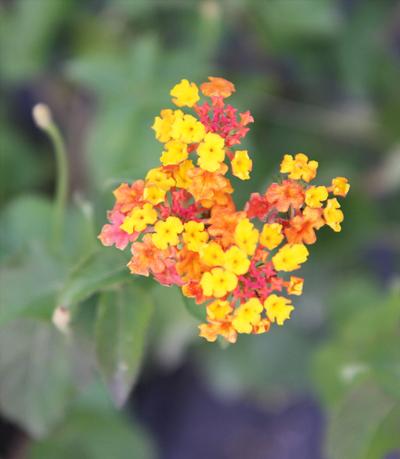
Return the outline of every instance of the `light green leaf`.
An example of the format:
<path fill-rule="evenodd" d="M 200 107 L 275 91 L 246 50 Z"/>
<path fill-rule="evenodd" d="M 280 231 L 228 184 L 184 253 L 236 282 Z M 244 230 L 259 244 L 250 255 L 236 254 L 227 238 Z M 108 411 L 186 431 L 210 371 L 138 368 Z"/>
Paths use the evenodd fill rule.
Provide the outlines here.
<path fill-rule="evenodd" d="M 67 14 L 74 2 L 62 0 L 47 0 L 33 1 L 19 0 L 10 5 L 9 9 L 2 8 L 0 28 L 0 59 L 2 63 L 2 71 L 5 78 L 12 81 L 30 78 L 36 74 L 45 62 L 49 51 L 54 43 L 52 39 L 63 21 L 65 21 Z"/>
<path fill-rule="evenodd" d="M 264 26 L 268 31 L 268 35 L 275 45 L 283 43 L 290 46 L 294 40 L 315 39 L 325 38 L 334 36 L 340 28 L 340 20 L 339 11 L 335 4 L 332 0 L 299 0 L 295 2 L 288 0 L 270 0 L 261 4 L 257 1 L 253 1 L 258 17 L 262 18 Z"/>
<path fill-rule="evenodd" d="M 135 282 L 123 286 L 113 291 L 103 293 L 100 299 L 95 331 L 96 351 L 100 370 L 108 385 L 113 399 L 117 406 L 121 406 L 126 400 L 137 376 L 145 348 L 145 342 L 154 306 L 153 302 L 147 292 Z"/>
<path fill-rule="evenodd" d="M 56 304 L 56 293 L 61 288 L 65 275 L 65 265 L 55 258 L 40 244 L 36 244 L 27 249 L 23 256 L 10 259 L 0 267 L 0 326 L 20 316 L 31 317 L 49 317 Z"/>
<path fill-rule="evenodd" d="M 113 407 L 104 403 L 108 396 L 103 391 L 90 395 L 92 399 L 90 403 L 83 399 L 76 402 L 67 417 L 48 438 L 34 444 L 27 455 L 29 459 L 55 458 L 60 459 L 71 459 L 71 454 L 78 459 L 124 459 L 128 458 L 141 459 L 150 459 L 155 457 L 154 451 L 149 438 L 136 422 L 128 421 L 122 414 L 117 412 Z"/>
<path fill-rule="evenodd" d="M 369 446 L 380 425 L 395 405 L 395 401 L 389 397 L 372 381 L 365 381 L 348 393 L 336 408 L 331 420 L 328 431 L 327 444 L 327 454 L 329 459 L 365 459 Z"/>
<path fill-rule="evenodd" d="M 400 426 L 400 403 L 397 403 L 393 409 L 389 413 L 379 427 L 368 449 L 368 453 L 365 459 L 380 459 L 390 452 L 400 449 L 400 438 L 399 434 Z"/>
<path fill-rule="evenodd" d="M 400 349 L 398 333 L 398 326 L 400 315 L 400 298 L 395 292 L 390 296 L 370 303 L 364 302 L 364 295 L 357 297 L 350 289 L 350 297 L 361 304 L 365 304 L 365 308 L 358 307 L 344 322 L 330 341 L 320 348 L 314 357 L 314 373 L 318 387 L 326 402 L 333 405 L 358 383 L 366 378 L 373 378 L 376 383 L 392 396 L 400 400 Z"/>
<path fill-rule="evenodd" d="M 82 260 L 71 270 L 65 283 L 58 297 L 57 304 L 69 307 L 88 298 L 97 291 L 103 291 L 115 285 L 129 280 L 131 277 L 126 266 L 126 254 L 115 249 L 100 247 Z"/>
<path fill-rule="evenodd" d="M 182 293 L 182 297 L 183 303 L 189 313 L 190 314 L 198 320 L 202 321 L 202 322 L 206 321 L 206 308 L 204 304 L 203 305 L 199 305 L 195 303 L 194 299 L 186 297 Z"/>
<path fill-rule="evenodd" d="M 0 225 L 2 229 L 0 241 L 0 251 L 2 255 L 10 255 L 23 250 L 28 243 L 30 244 L 34 241 L 47 241 L 50 239 L 53 210 L 51 201 L 41 196 L 32 194 L 21 196 L 11 201 L 0 214 Z"/>
<path fill-rule="evenodd" d="M 4 416 L 12 420 L 35 437 L 43 437 L 60 420 L 63 415 L 70 397 L 72 389 L 69 354 L 65 338 L 57 329 L 50 324 L 31 320 L 22 320 L 14 322 L 1 330 L 0 335 L 0 409 Z"/>

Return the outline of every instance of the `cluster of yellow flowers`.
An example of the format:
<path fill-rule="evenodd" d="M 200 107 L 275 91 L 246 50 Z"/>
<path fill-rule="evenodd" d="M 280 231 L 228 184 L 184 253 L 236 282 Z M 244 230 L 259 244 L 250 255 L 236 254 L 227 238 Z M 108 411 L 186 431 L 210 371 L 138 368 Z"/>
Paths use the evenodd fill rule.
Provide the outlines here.
<path fill-rule="evenodd" d="M 281 173 L 287 176 L 280 181 L 271 184 L 263 194 L 253 193 L 242 211 L 237 210 L 232 197 L 233 187 L 226 175 L 230 169 L 232 175 L 242 180 L 249 180 L 253 162 L 246 150 L 235 149 L 249 130 L 248 125 L 253 119 L 249 111 L 241 113 L 224 101 L 235 91 L 234 84 L 221 78 L 211 77 L 199 87 L 194 83 L 184 79 L 171 90 L 172 101 L 179 109 L 163 109 L 152 125 L 156 137 L 163 145 L 159 167 L 150 170 L 144 180 L 139 180 L 130 185 L 123 182 L 114 192 L 116 200 L 114 207 L 108 214 L 109 223 L 104 226 L 99 237 L 104 245 L 114 245 L 122 250 L 130 243 L 132 256 L 128 266 L 132 274 L 151 275 L 160 283 L 167 286 L 178 285 L 185 296 L 194 298 L 200 307 L 206 306 L 207 322 L 200 325 L 200 335 L 209 341 L 215 341 L 219 335 L 230 342 L 235 342 L 239 333 L 263 333 L 268 331 L 272 322 L 281 325 L 289 318 L 294 307 L 289 299 L 280 294 L 285 290 L 290 295 L 301 295 L 304 279 L 294 276 L 285 279 L 285 274 L 299 269 L 309 256 L 307 245 L 316 242 L 316 231 L 326 224 L 336 231 L 340 231 L 343 215 L 337 197 L 345 197 L 350 187 L 346 178 L 337 176 L 329 186 L 308 184 L 316 177 L 318 164 L 302 153 L 285 155 L 280 166 Z M 211 100 L 200 104 L 200 92 Z M 183 106 L 192 109 L 192 113 L 184 113 Z"/>

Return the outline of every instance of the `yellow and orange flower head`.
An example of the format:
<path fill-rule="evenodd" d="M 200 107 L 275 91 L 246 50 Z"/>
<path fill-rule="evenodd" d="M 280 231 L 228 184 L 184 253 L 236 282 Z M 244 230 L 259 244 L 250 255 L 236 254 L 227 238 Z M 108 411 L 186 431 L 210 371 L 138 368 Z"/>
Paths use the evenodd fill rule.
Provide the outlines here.
<path fill-rule="evenodd" d="M 107 214 L 108 222 L 103 226 L 99 238 L 103 245 L 116 247 L 122 251 L 129 245 L 132 256 L 127 266 L 133 275 L 152 276 L 156 282 L 166 286 L 177 285 L 184 296 L 195 299 L 199 308 L 203 308 L 206 321 L 199 326 L 199 335 L 211 343 L 220 338 L 234 344 L 240 334 L 266 334 L 272 326 L 282 326 L 294 310 L 291 300 L 281 294 L 300 296 L 303 290 L 303 278 L 291 275 L 307 261 L 309 254 L 308 245 L 316 243 L 318 230 L 326 225 L 336 232 L 340 231 L 344 217 L 339 200 L 347 195 L 350 185 L 345 177 L 336 177 L 326 186 L 312 182 L 317 177 L 318 163 L 303 153 L 285 154 L 280 165 L 282 178 L 273 183 L 262 193 L 252 193 L 243 210 L 237 210 L 232 196 L 234 189 L 227 173 L 242 180 L 250 180 L 253 163 L 248 151 L 239 147 L 254 119 L 249 111 L 239 112 L 225 101 L 235 92 L 234 84 L 221 77 L 209 77 L 208 81 L 198 85 L 184 78 L 171 89 L 170 96 L 177 109 L 165 108 L 155 118 L 152 126 L 157 140 L 163 144 L 160 150 L 160 164 L 149 170 L 144 179 L 129 184 L 123 183 L 114 191 L 115 205 Z"/>

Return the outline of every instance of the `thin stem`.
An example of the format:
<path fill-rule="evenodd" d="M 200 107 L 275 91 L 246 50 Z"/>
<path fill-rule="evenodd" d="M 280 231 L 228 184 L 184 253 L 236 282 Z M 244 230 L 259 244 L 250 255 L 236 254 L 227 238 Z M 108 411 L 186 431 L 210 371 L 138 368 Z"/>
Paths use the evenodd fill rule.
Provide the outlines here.
<path fill-rule="evenodd" d="M 58 127 L 52 122 L 45 131 L 47 132 L 52 142 L 54 149 L 56 160 L 56 187 L 54 199 L 54 210 L 53 233 L 53 240 L 55 245 L 58 246 L 62 238 L 64 226 L 65 213 L 68 189 L 68 184 L 69 174 L 67 157 L 64 142 Z"/>
<path fill-rule="evenodd" d="M 54 212 L 52 228 L 52 235 L 54 246 L 57 249 L 61 243 L 63 234 L 68 189 L 69 171 L 65 145 L 61 134 L 57 126 L 53 120 L 49 108 L 43 104 L 37 104 L 33 110 L 33 116 L 37 126 L 45 132 L 50 139 L 54 149 L 56 162 L 56 188 L 54 198 Z"/>

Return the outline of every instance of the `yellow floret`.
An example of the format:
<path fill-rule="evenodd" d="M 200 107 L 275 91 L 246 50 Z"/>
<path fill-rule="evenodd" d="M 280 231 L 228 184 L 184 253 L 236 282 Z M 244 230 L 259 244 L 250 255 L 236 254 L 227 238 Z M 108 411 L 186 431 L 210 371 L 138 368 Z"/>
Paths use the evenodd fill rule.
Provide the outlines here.
<path fill-rule="evenodd" d="M 223 250 L 219 244 L 215 242 L 210 242 L 202 247 L 200 251 L 200 255 L 202 262 L 208 266 L 223 266 L 225 259 L 224 257 L 225 255 Z"/>
<path fill-rule="evenodd" d="M 172 100 L 176 105 L 180 107 L 184 106 L 191 107 L 197 103 L 200 99 L 197 86 L 194 82 L 190 82 L 186 79 L 182 79 L 179 83 L 174 86 L 170 92 L 171 97 L 172 95 Z"/>
<path fill-rule="evenodd" d="M 148 201 L 154 205 L 155 205 L 165 200 L 166 191 L 165 190 L 154 185 L 149 185 L 151 186 L 146 186 L 144 189 L 143 196 L 146 201 Z"/>
<path fill-rule="evenodd" d="M 207 317 L 211 320 L 224 320 L 228 314 L 232 311 L 232 307 L 230 303 L 227 301 L 219 300 L 217 300 L 207 305 Z"/>
<path fill-rule="evenodd" d="M 167 142 L 165 146 L 166 150 L 162 154 L 160 159 L 162 164 L 165 166 L 178 164 L 187 159 L 188 157 L 187 145 L 183 142 L 175 140 Z"/>
<path fill-rule="evenodd" d="M 171 135 L 174 139 L 180 140 L 187 144 L 196 143 L 200 142 L 204 138 L 205 134 L 205 129 L 204 125 L 193 116 L 188 114 L 176 119 L 172 126 Z"/>
<path fill-rule="evenodd" d="M 323 211 L 323 215 L 326 222 L 335 232 L 341 232 L 341 227 L 340 223 L 344 220 L 344 214 L 340 209 L 340 205 L 337 199 L 333 198 L 328 200 L 325 208 Z"/>
<path fill-rule="evenodd" d="M 214 268 L 209 272 L 204 273 L 201 279 L 200 284 L 204 294 L 206 296 L 218 298 L 224 297 L 226 294 L 232 291 L 236 288 L 238 281 L 237 276 L 231 272 L 227 271 L 222 268 Z"/>
<path fill-rule="evenodd" d="M 250 256 L 254 254 L 257 244 L 259 236 L 259 232 L 250 221 L 248 218 L 243 218 L 245 219 L 240 220 L 235 230 L 234 237 L 235 243 Z"/>
<path fill-rule="evenodd" d="M 175 180 L 167 174 L 160 168 L 153 168 L 147 173 L 146 178 L 146 185 L 154 185 L 166 191 L 167 191 L 175 185 Z"/>
<path fill-rule="evenodd" d="M 320 208 L 322 207 L 322 203 L 324 200 L 325 202 L 328 197 L 328 192 L 326 187 L 324 186 L 318 186 L 314 187 L 310 187 L 306 192 L 305 197 L 305 201 L 308 206 L 312 208 Z"/>
<path fill-rule="evenodd" d="M 151 204 L 146 203 L 142 208 L 138 207 L 134 208 L 129 216 L 126 217 L 120 228 L 126 232 L 130 234 L 137 231 L 143 231 L 149 224 L 153 224 L 157 218 L 157 213 Z"/>
<path fill-rule="evenodd" d="M 270 250 L 272 250 L 278 246 L 282 241 L 284 237 L 282 233 L 282 225 L 277 223 L 268 224 L 264 224 L 262 231 L 260 235 L 260 244 L 261 244 Z"/>
<path fill-rule="evenodd" d="M 155 131 L 156 139 L 164 143 L 169 141 L 172 137 L 172 128 L 175 121 L 183 116 L 183 112 L 180 110 L 178 110 L 165 109 L 161 111 L 160 116 L 155 117 L 154 125 L 153 123 L 152 128 Z"/>
<path fill-rule="evenodd" d="M 250 262 L 245 251 L 236 246 L 232 246 L 230 249 L 225 252 L 224 261 L 224 265 L 223 265 L 225 269 L 234 273 L 237 275 L 241 275 L 245 274 L 248 270 L 250 265 Z"/>
<path fill-rule="evenodd" d="M 183 239 L 189 250 L 197 252 L 204 246 L 208 239 L 208 233 L 204 229 L 204 223 L 194 221 L 190 221 L 184 224 L 184 228 Z"/>
<path fill-rule="evenodd" d="M 239 150 L 241 151 L 236 151 L 231 163 L 232 165 L 232 171 L 233 175 L 241 179 L 242 180 L 246 180 L 250 178 L 250 172 L 252 169 L 252 161 L 249 157 L 247 150 Z"/>
<path fill-rule="evenodd" d="M 179 234 L 183 231 L 183 227 L 182 223 L 179 218 L 175 217 L 169 217 L 164 221 L 159 221 L 154 225 L 155 232 L 152 236 L 152 240 L 155 246 L 161 250 L 164 250 L 168 248 L 168 246 L 176 246 L 179 242 Z"/>
<path fill-rule="evenodd" d="M 285 244 L 272 259 L 274 267 L 277 271 L 283 271 L 288 272 L 293 271 L 300 268 L 300 265 L 306 261 L 308 256 L 308 251 L 304 244 Z"/>
<path fill-rule="evenodd" d="M 302 294 L 303 288 L 304 279 L 299 277 L 293 276 L 291 276 L 289 281 L 289 285 L 287 286 L 287 290 L 288 294 L 293 295 L 298 295 L 298 296 Z"/>
<path fill-rule="evenodd" d="M 235 312 L 235 317 L 232 324 L 236 331 L 240 333 L 251 333 L 253 329 L 253 326 L 258 324 L 261 319 L 260 315 L 263 309 L 262 305 L 259 299 L 255 298 L 252 298 L 238 307 Z"/>
<path fill-rule="evenodd" d="M 345 197 L 347 194 L 350 188 L 350 184 L 348 183 L 348 179 L 344 177 L 337 177 L 333 179 L 332 178 L 332 182 L 333 194 L 337 196 Z"/>
<path fill-rule="evenodd" d="M 180 188 L 187 189 L 191 185 L 192 181 L 190 177 L 189 176 L 189 171 L 195 168 L 192 161 L 190 160 L 186 160 L 181 163 L 176 171 L 174 171 L 173 176 L 176 182 L 176 186 Z"/>
<path fill-rule="evenodd" d="M 307 182 L 309 182 L 316 177 L 316 173 L 318 166 L 318 162 L 311 160 L 309 161 L 307 156 L 303 153 L 297 153 L 293 159 L 293 155 L 286 154 L 283 159 L 281 163 L 280 170 L 281 173 L 288 173 L 289 178 L 297 180 L 302 179 Z"/>
<path fill-rule="evenodd" d="M 207 133 L 204 138 L 203 142 L 200 143 L 197 150 L 199 158 L 198 160 L 198 164 L 202 169 L 210 172 L 214 172 L 218 170 L 225 157 L 224 143 L 224 139 L 215 133 Z"/>
<path fill-rule="evenodd" d="M 275 322 L 279 325 L 283 325 L 284 321 L 290 318 L 291 311 L 295 309 L 294 308 L 289 299 L 273 294 L 265 300 L 264 305 L 268 318 L 271 322 Z"/>

